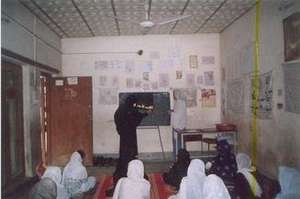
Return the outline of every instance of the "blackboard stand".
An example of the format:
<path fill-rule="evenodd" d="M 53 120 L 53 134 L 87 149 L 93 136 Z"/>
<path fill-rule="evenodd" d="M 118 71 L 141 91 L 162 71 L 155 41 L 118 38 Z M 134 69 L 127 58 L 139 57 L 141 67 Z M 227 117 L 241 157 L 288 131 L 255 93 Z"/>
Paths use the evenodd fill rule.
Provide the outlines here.
<path fill-rule="evenodd" d="M 160 144 L 161 149 L 163 156 L 163 160 L 166 160 L 165 154 L 162 142 L 160 130 L 159 126 L 158 125 L 156 126 L 138 126 L 138 129 L 156 129 L 158 133 Z"/>

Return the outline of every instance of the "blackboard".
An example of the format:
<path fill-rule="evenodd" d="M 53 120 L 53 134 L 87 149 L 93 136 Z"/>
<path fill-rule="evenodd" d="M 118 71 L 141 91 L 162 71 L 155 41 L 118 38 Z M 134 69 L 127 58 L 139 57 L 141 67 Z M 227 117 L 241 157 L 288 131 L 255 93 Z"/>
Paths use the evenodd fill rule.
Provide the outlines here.
<path fill-rule="evenodd" d="M 154 108 L 152 113 L 151 113 L 143 119 L 140 125 L 141 126 L 166 126 L 170 125 L 170 96 L 168 92 L 132 92 L 130 93 L 119 93 L 119 104 L 122 104 L 129 95 L 132 95 L 136 97 L 138 101 L 138 104 L 143 104 L 148 106 L 152 104 Z"/>

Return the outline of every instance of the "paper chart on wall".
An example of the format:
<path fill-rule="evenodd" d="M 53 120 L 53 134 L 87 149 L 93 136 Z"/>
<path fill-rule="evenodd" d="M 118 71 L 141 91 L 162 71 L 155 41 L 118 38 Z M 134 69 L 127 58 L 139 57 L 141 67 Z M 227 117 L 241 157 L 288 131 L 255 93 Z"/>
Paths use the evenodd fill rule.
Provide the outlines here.
<path fill-rule="evenodd" d="M 246 66 L 244 67 L 242 67 L 242 73 L 248 73 L 252 71 L 253 69 L 254 62 L 254 58 L 252 57 L 254 57 L 253 52 L 254 54 L 254 43 L 250 43 L 246 48 L 246 58 L 244 59 L 245 63 L 243 63 L 243 66 Z"/>
<path fill-rule="evenodd" d="M 108 61 L 104 60 L 97 60 L 94 62 L 95 70 L 97 71 L 101 70 L 101 71 L 109 69 L 108 68 Z"/>
<path fill-rule="evenodd" d="M 169 75 L 165 73 L 161 73 L 163 74 L 159 74 L 159 87 L 164 88 L 170 87 L 169 86 Z"/>
<path fill-rule="evenodd" d="M 135 64 L 134 60 L 126 60 L 125 63 L 125 67 L 124 65 L 125 71 L 125 72 L 130 74 L 134 73 L 135 69 Z"/>
<path fill-rule="evenodd" d="M 300 79 L 300 63 L 296 64 L 295 62 L 295 64 L 283 65 L 284 69 L 284 77 L 285 91 L 285 95 L 286 111 L 295 113 L 300 114 L 300 83 L 299 85 Z"/>
<path fill-rule="evenodd" d="M 189 62 L 191 70 L 192 69 L 198 68 L 198 56 L 196 55 L 190 55 L 189 58 Z"/>
<path fill-rule="evenodd" d="M 150 90 L 150 86 L 149 83 L 143 83 L 143 90 Z"/>
<path fill-rule="evenodd" d="M 195 85 L 195 75 L 191 73 L 187 73 L 189 74 L 186 74 L 186 86 L 189 87 L 194 87 Z"/>
<path fill-rule="evenodd" d="M 271 119 L 272 117 L 272 98 L 273 94 L 272 75 L 272 71 L 267 73 L 266 73 L 259 76 L 259 97 L 257 100 L 257 118 L 262 119 Z M 251 108 L 253 109 L 252 101 L 254 100 L 254 90 L 256 89 L 253 89 L 253 80 L 252 78 L 251 85 L 251 97 L 250 95 Z"/>
<path fill-rule="evenodd" d="M 118 88 L 119 86 L 119 77 L 117 76 L 113 76 L 111 79 L 111 86 L 115 88 Z"/>
<path fill-rule="evenodd" d="M 202 56 L 201 59 L 201 63 L 204 65 L 211 65 L 215 64 L 215 57 L 213 56 Z"/>
<path fill-rule="evenodd" d="M 152 90 L 157 90 L 158 88 L 158 82 L 156 80 L 155 82 L 151 82 L 151 86 Z"/>
<path fill-rule="evenodd" d="M 98 91 L 99 92 L 98 99 L 98 104 L 103 105 L 112 105 L 117 104 L 118 100 L 118 89 L 116 88 L 99 88 Z"/>
<path fill-rule="evenodd" d="M 99 76 L 98 79 L 98 86 L 107 86 L 107 76 Z"/>
<path fill-rule="evenodd" d="M 193 88 L 189 88 L 185 89 L 186 91 L 186 101 L 187 107 L 191 108 L 192 107 L 196 107 L 197 105 L 197 89 Z"/>
<path fill-rule="evenodd" d="M 143 72 L 143 80 L 145 81 L 149 81 L 150 76 L 149 78 L 149 72 Z"/>
<path fill-rule="evenodd" d="M 143 71 L 146 72 L 151 72 L 152 70 L 152 61 L 145 61 L 143 64 Z"/>
<path fill-rule="evenodd" d="M 206 71 L 208 72 L 204 72 L 204 82 L 206 86 L 213 86 L 215 85 L 214 78 L 214 72 L 212 71 Z"/>
<path fill-rule="evenodd" d="M 202 107 L 216 107 L 216 93 L 215 89 L 201 89 L 202 105 Z"/>
<path fill-rule="evenodd" d="M 115 70 L 119 71 L 120 70 L 124 68 L 124 62 L 123 62 L 119 60 L 97 60 L 94 62 L 95 66 L 95 70 L 98 71 Z"/>
<path fill-rule="evenodd" d="M 110 60 L 109 63 L 109 68 L 115 70 L 119 71 L 120 70 L 124 68 L 124 62 L 123 62 L 119 60 Z"/>
<path fill-rule="evenodd" d="M 177 81 L 178 79 L 182 79 L 183 74 L 182 71 L 176 71 L 176 77 Z"/>
<path fill-rule="evenodd" d="M 135 88 L 141 88 L 142 86 L 142 81 L 140 80 L 135 80 Z"/>
<path fill-rule="evenodd" d="M 202 85 L 203 83 L 203 76 L 202 75 L 198 75 L 197 78 L 197 83 L 198 85 Z"/>
<path fill-rule="evenodd" d="M 133 78 L 126 78 L 126 87 L 129 88 L 133 88 L 134 86 L 134 82 Z"/>
<path fill-rule="evenodd" d="M 197 89 L 193 88 L 176 88 L 175 87 L 174 92 L 178 92 L 179 94 L 179 96 L 184 96 L 186 100 L 186 103 L 187 107 L 191 108 L 192 107 L 196 107 L 197 105 Z"/>
<path fill-rule="evenodd" d="M 227 109 L 235 113 L 243 113 L 244 111 L 244 91 L 243 80 L 241 79 L 236 79 L 238 80 L 233 80 L 228 83 L 227 86 L 227 97 L 226 95 L 227 103 Z"/>

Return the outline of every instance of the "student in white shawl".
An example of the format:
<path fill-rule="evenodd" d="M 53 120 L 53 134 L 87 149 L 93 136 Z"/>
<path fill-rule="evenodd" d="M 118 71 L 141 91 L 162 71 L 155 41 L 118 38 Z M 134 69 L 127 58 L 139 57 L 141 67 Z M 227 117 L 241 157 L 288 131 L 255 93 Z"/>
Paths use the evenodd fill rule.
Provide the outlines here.
<path fill-rule="evenodd" d="M 67 199 L 69 198 L 67 193 L 64 187 L 61 183 L 62 177 L 60 168 L 55 166 L 49 166 L 44 173 L 41 178 L 41 180 L 33 189 L 32 193 L 32 197 L 33 199 L 38 198 L 43 198 L 45 197 L 40 197 L 43 195 L 47 195 L 46 199 L 51 198 L 55 195 L 55 197 L 53 198 L 60 199 Z M 53 192 L 54 188 L 53 187 L 53 181 L 55 185 L 55 193 L 54 195 Z"/>
<path fill-rule="evenodd" d="M 96 183 L 96 178 L 91 176 L 92 177 L 88 177 L 86 168 L 85 167 L 82 163 L 84 156 L 84 152 L 80 150 L 78 150 L 72 154 L 70 160 L 65 167 L 63 173 L 63 183 L 70 197 L 76 196 L 88 191 L 94 187 Z"/>
<path fill-rule="evenodd" d="M 173 128 L 176 129 L 182 129 L 186 128 L 187 124 L 187 113 L 186 102 L 186 98 L 182 90 L 176 89 L 174 89 L 173 94 L 174 100 L 174 104 L 171 116 L 171 123 Z"/>
<path fill-rule="evenodd" d="M 298 170 L 298 169 L 285 166 L 280 166 L 279 169 L 279 174 L 278 178 L 280 185 L 281 189 L 280 193 L 278 193 L 275 199 L 299 199 L 300 197 L 300 188 L 299 190 L 300 184 L 300 170 Z"/>
<path fill-rule="evenodd" d="M 54 181 L 49 178 L 43 178 L 45 179 L 41 179 L 38 183 L 35 184 L 30 193 L 29 198 L 32 199 L 56 199 L 57 193 L 56 185 Z"/>
<path fill-rule="evenodd" d="M 169 199 L 201 199 L 203 196 L 203 185 L 206 177 L 205 172 L 205 166 L 202 160 L 198 159 L 193 159 L 188 167 L 187 176 L 182 179 L 180 186 L 180 188 L 177 194 L 169 197 Z"/>
<path fill-rule="evenodd" d="M 203 187 L 203 198 L 206 199 L 231 199 L 231 198 L 227 189 L 222 179 L 216 175 L 215 174 L 211 174 L 206 177 Z"/>
<path fill-rule="evenodd" d="M 137 160 L 133 160 L 128 163 L 127 177 L 120 178 L 117 184 L 115 190 L 114 189 L 113 199 L 150 199 L 150 183 L 146 180 L 144 178 L 144 166 L 142 162 L 143 161 Z"/>
<path fill-rule="evenodd" d="M 250 158 L 247 154 L 243 153 L 239 153 L 238 155 L 237 153 L 236 160 L 238 169 L 237 174 L 235 180 L 235 189 L 238 197 L 244 199 L 260 198 L 262 195 L 262 190 L 254 175 L 251 173 L 255 172 L 255 167 L 252 167 Z"/>

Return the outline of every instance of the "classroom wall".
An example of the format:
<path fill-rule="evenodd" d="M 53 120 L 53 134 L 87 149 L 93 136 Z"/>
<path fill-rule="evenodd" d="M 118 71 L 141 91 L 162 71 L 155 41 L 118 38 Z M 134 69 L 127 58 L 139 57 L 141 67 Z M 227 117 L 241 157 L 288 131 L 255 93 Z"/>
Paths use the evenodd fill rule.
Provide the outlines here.
<path fill-rule="evenodd" d="M 284 1 L 275 0 L 273 1 L 262 1 L 260 33 L 260 55 L 259 62 L 261 74 L 271 72 L 273 89 L 272 104 L 272 110 L 269 115 L 271 117 L 267 119 L 257 119 L 258 131 L 255 140 L 257 147 L 257 167 L 268 176 L 276 178 L 277 172 L 278 165 L 286 165 L 300 168 L 300 136 L 299 132 L 300 126 L 300 115 L 285 111 L 284 89 L 283 68 L 288 67 L 288 63 L 284 65 L 284 47 L 282 19 L 286 17 L 297 10 L 300 10 L 300 1 L 288 1 L 295 2 L 291 5 L 283 4 Z M 221 66 L 225 72 L 222 81 L 222 120 L 237 124 L 239 133 L 239 143 L 238 147 L 239 151 L 246 152 L 250 155 L 252 142 L 251 131 L 251 121 L 252 117 L 250 108 L 251 104 L 251 74 L 253 66 L 255 33 L 255 7 L 220 34 L 221 46 Z M 234 110 L 229 104 L 234 103 L 241 108 Z M 282 109 L 277 107 L 278 103 L 284 104 Z M 236 82 L 235 86 L 229 86 Z M 233 87 L 237 91 L 232 91 Z"/>
<path fill-rule="evenodd" d="M 28 58 L 35 62 L 46 65 L 57 70 L 61 70 L 61 39 L 28 10 L 17 0 L 1 0 L 1 48 L 11 51 L 26 58 Z M 1 59 L 17 64 L 22 66 L 23 96 L 23 104 L 24 140 L 25 172 L 26 176 L 35 176 L 35 168 L 41 159 L 41 142 L 40 131 L 41 127 L 40 120 L 40 83 L 39 81 L 40 71 L 37 67 L 29 65 L 28 64 L 14 58 L 5 56 L 2 54 Z"/>
<path fill-rule="evenodd" d="M 74 39 L 62 39 L 62 76 L 92 76 L 93 80 L 93 152 L 96 154 L 114 154 L 118 153 L 119 141 L 113 120 L 113 115 L 117 107 L 118 101 L 116 101 L 118 92 L 134 92 L 165 91 L 170 92 L 174 88 L 193 88 L 197 90 L 196 106 L 188 109 L 188 127 L 206 127 L 211 126 L 220 121 L 220 87 L 219 68 L 220 64 L 219 57 L 219 34 L 200 34 L 196 35 L 157 35 L 135 36 L 105 37 L 101 37 Z M 157 130 L 138 130 L 138 142 L 139 152 L 148 153 L 161 152 Z M 202 107 L 201 100 L 201 88 L 209 88 L 216 89 L 216 106 L 212 108 Z M 161 127 L 162 140 L 165 151 L 169 152 L 172 151 L 172 138 L 171 129 L 168 125 L 167 127 Z M 214 71 L 214 86 L 205 86 L 204 82 L 197 84 L 197 75 L 202 75 L 207 71 Z M 161 73 L 168 75 L 170 84 L 165 88 L 160 87 L 152 89 L 152 83 L 157 84 Z M 112 105 L 103 104 L 103 97 L 99 97 L 99 93 L 104 90 L 112 92 L 113 96 L 111 99 Z M 191 69 L 189 66 L 189 55 L 197 55 L 198 67 Z M 134 84 L 139 81 L 142 81 L 141 88 L 128 88 L 127 82 L 127 78 L 133 79 Z M 215 56 L 215 64 L 202 63 L 201 56 Z M 186 74 L 195 74 L 195 85 L 187 84 Z M 188 146 L 188 150 L 195 150 L 200 148 L 200 143 L 194 143 Z M 126 66 L 127 61 L 129 66 L 134 66 L 134 72 L 126 72 Z M 176 79 L 176 70 L 182 71 L 183 79 Z M 149 81 L 143 79 L 143 72 L 149 71 Z M 142 48 L 144 53 L 141 57 L 135 53 Z M 106 84 L 100 81 L 101 75 L 107 78 Z M 107 68 L 103 68 L 103 63 L 98 61 L 108 61 Z M 93 52 L 103 52 L 94 55 Z M 118 79 L 117 83 L 112 79 Z"/>
<path fill-rule="evenodd" d="M 60 71 L 61 69 L 61 43 L 60 38 L 43 23 L 36 17 L 17 0 L 2 0 L 1 5 L 2 5 L 1 12 L 1 47 L 6 49 L 37 62 L 43 64 Z"/>

